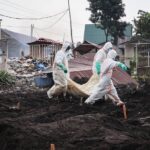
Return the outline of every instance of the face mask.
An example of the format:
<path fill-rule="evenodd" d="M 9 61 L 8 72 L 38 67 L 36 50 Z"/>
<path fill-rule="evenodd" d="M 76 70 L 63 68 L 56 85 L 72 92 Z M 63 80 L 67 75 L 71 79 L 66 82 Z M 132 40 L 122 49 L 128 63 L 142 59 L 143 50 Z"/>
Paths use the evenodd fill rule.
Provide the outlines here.
<path fill-rule="evenodd" d="M 67 60 L 70 60 L 74 58 L 73 55 L 72 50 L 68 50 L 70 51 L 66 51 L 65 53 Z"/>
<path fill-rule="evenodd" d="M 111 48 L 110 48 L 105 51 L 107 53 L 113 49 Z"/>
<path fill-rule="evenodd" d="M 69 46 L 66 48 L 66 52 L 67 51 L 72 48 Z"/>
<path fill-rule="evenodd" d="M 109 47 L 108 52 L 112 50 L 112 48 L 110 48 Z"/>

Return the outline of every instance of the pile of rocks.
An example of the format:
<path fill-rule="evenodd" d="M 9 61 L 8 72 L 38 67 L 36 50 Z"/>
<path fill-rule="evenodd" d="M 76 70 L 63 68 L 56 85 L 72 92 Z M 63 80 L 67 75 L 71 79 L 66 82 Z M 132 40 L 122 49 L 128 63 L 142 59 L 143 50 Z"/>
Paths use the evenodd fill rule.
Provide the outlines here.
<path fill-rule="evenodd" d="M 48 73 L 52 72 L 50 67 L 48 67 L 48 63 L 40 60 L 35 60 L 31 58 L 22 58 L 24 59 L 16 60 L 9 60 L 8 63 L 8 72 L 12 75 L 16 77 L 16 82 L 14 86 L 13 85 L 13 90 L 22 90 L 26 91 L 33 90 L 43 90 L 43 89 L 36 86 L 35 82 L 35 78 L 39 76 L 40 77 L 47 77 L 47 73 Z M 10 92 L 12 92 L 12 87 L 10 87 Z"/>

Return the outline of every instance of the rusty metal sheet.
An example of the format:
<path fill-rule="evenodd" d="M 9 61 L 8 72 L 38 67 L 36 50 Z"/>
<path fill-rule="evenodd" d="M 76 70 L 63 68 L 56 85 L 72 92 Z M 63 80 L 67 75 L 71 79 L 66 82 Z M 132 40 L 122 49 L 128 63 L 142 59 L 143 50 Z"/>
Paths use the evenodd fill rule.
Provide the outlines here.
<path fill-rule="evenodd" d="M 70 75 L 72 79 L 76 77 L 81 78 L 83 77 L 90 78 L 92 74 L 92 65 L 94 54 L 95 53 L 91 54 L 93 53 L 90 53 L 83 55 L 79 58 L 75 58 L 75 59 L 70 61 L 69 64 L 70 71 Z M 117 67 L 113 72 L 112 79 L 115 85 L 122 85 L 133 84 L 138 85 L 137 81 L 135 80 L 126 72 Z"/>

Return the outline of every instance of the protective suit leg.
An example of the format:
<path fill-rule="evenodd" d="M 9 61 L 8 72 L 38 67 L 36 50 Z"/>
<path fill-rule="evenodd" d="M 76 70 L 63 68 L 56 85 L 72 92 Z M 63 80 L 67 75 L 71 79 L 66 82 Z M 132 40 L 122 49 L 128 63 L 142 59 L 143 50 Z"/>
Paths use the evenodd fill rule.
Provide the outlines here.
<path fill-rule="evenodd" d="M 106 94 L 104 97 L 104 98 L 106 102 L 109 98 L 110 97 Z"/>
<path fill-rule="evenodd" d="M 92 92 L 92 94 L 86 99 L 85 103 L 89 104 L 87 103 L 92 104 L 96 102 L 94 101 L 96 101 L 103 98 L 103 96 L 107 94 L 109 91 L 109 87 L 108 89 L 109 82 L 107 78 L 108 77 L 104 77 L 102 78 L 101 78 L 99 83 L 98 84 L 94 89 Z"/>
<path fill-rule="evenodd" d="M 60 95 L 62 93 L 66 92 L 67 88 L 67 80 L 66 76 L 63 71 L 63 70 L 58 69 L 53 72 L 53 77 L 54 83 L 53 87 L 50 87 L 52 88 L 48 90 L 47 93 L 48 97 L 51 98 L 56 95 Z"/>
<path fill-rule="evenodd" d="M 59 95 L 67 90 L 64 89 L 67 87 L 59 85 L 55 84 L 57 85 L 52 86 L 52 88 L 47 91 L 47 94 L 50 99 L 54 96 Z"/>
<path fill-rule="evenodd" d="M 110 95 L 110 98 L 112 96 L 111 100 L 116 104 L 122 104 L 123 103 L 120 99 L 117 92 L 116 88 L 115 88 L 113 83 L 111 79 L 111 89 L 108 94 Z"/>

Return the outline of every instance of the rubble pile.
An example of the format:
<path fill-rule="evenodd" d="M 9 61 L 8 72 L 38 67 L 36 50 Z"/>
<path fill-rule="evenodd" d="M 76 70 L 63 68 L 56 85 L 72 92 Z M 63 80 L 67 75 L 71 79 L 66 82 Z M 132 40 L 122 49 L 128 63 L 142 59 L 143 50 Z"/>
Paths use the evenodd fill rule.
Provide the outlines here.
<path fill-rule="evenodd" d="M 43 71 L 47 69 L 48 67 L 48 63 L 44 61 L 30 58 L 28 57 L 24 58 L 22 58 L 18 60 L 14 59 L 16 60 L 9 60 L 8 63 L 8 68 L 9 72 L 14 74 L 18 76 L 24 75 L 28 76 L 35 75 L 39 73 L 39 71 Z"/>
<path fill-rule="evenodd" d="M 51 68 L 48 67 L 48 63 L 44 61 L 31 58 L 27 57 L 26 58 L 16 59 L 10 60 L 9 58 L 8 63 L 8 72 L 12 75 L 16 77 L 16 81 L 15 86 L 11 87 L 9 89 L 11 93 L 13 87 L 13 90 L 22 90 L 26 91 L 31 90 L 40 90 L 39 87 L 36 86 L 35 82 L 35 78 L 40 77 L 47 77 L 47 73 L 45 72 L 51 72 Z"/>
<path fill-rule="evenodd" d="M 150 104 L 149 98 L 150 96 L 150 85 L 146 85 L 134 94 L 124 97 L 124 101 L 126 104 L 128 117 L 127 121 L 123 118 L 122 109 L 116 106 L 110 101 L 99 101 L 93 105 L 85 105 L 87 104 L 80 105 L 80 99 L 73 97 L 70 101 L 70 97 L 63 98 L 63 96 L 55 97 L 50 100 L 47 96 L 46 92 L 38 91 L 34 92 L 22 93 L 25 91 L 13 93 L 0 94 L 0 146 L 1 150 L 46 150 L 50 149 L 50 144 L 55 144 L 56 150 L 128 150 L 150 150 L 150 110 L 149 112 Z"/>

